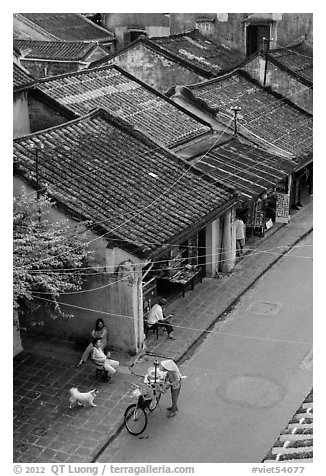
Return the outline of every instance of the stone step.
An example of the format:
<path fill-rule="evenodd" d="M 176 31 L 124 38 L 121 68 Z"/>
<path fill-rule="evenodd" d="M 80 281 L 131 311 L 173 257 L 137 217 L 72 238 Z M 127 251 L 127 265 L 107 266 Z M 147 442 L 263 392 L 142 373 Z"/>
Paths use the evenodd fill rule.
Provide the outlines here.
<path fill-rule="evenodd" d="M 276 447 L 272 448 L 272 454 L 284 454 L 303 453 L 301 454 L 307 453 L 311 451 L 313 451 L 313 446 L 309 446 L 309 447 L 286 448 L 280 447 Z"/>
<path fill-rule="evenodd" d="M 279 439 L 281 442 L 290 441 L 308 440 L 312 440 L 313 439 L 313 435 L 309 434 L 288 434 L 284 435 L 280 435 Z"/>

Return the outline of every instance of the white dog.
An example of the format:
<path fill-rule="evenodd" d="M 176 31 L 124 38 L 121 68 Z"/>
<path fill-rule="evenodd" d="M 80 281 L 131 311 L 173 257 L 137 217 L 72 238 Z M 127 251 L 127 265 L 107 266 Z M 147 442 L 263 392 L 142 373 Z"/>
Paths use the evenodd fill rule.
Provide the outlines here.
<path fill-rule="evenodd" d="M 93 402 L 94 399 L 97 395 L 99 390 L 95 389 L 95 388 L 86 393 L 83 393 L 79 392 L 78 388 L 74 387 L 69 390 L 70 394 L 70 404 L 69 408 L 72 408 L 72 405 L 77 402 L 78 406 L 79 405 L 85 406 L 87 403 L 94 407 L 96 406 Z"/>

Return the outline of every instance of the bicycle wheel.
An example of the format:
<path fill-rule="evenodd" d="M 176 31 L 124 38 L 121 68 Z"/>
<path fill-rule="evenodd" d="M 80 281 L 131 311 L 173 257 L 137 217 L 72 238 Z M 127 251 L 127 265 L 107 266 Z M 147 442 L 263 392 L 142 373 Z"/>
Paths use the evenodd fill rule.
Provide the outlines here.
<path fill-rule="evenodd" d="M 153 398 L 150 403 L 148 407 L 149 410 L 151 411 L 155 410 L 159 403 L 161 396 L 161 394 L 159 394 L 159 395 Z"/>
<path fill-rule="evenodd" d="M 147 416 L 144 410 L 135 404 L 131 404 L 126 410 L 124 416 L 124 423 L 129 433 L 133 435 L 138 435 L 142 433 L 145 429 L 147 425 Z"/>

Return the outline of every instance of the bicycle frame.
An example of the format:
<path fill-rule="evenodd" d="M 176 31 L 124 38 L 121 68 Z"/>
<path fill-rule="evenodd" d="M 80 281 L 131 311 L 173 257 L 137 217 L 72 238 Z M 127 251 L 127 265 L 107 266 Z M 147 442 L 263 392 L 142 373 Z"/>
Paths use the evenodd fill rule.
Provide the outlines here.
<path fill-rule="evenodd" d="M 155 373 L 153 382 L 147 375 L 145 378 L 145 382 L 147 385 L 147 390 L 144 394 L 138 385 L 132 383 L 136 388 L 132 394 L 137 397 L 137 403 L 129 405 L 124 414 L 124 423 L 130 434 L 138 435 L 144 431 L 147 425 L 147 415 L 158 406 L 162 394 L 164 390 L 157 378 L 157 372 L 158 362 L 154 361 L 155 369 Z"/>

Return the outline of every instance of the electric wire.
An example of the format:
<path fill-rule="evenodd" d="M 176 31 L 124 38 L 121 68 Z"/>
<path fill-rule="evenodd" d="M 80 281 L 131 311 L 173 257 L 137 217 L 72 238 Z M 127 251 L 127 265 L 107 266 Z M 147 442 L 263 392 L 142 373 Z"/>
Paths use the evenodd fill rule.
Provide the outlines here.
<path fill-rule="evenodd" d="M 205 153 L 200 160 L 201 160 L 208 154 L 211 149 L 213 149 L 214 145 L 219 141 L 220 137 L 219 137 L 211 147 Z M 104 236 L 110 233 L 120 227 L 124 225 L 122 223 L 121 225 L 113 230 L 108 231 L 108 232 L 100 236 Z M 175 183 L 181 179 L 183 175 L 185 175 L 186 172 L 183 173 Z M 229 172 L 229 176 L 235 176 L 238 174 L 230 173 Z M 85 244 L 85 246 L 93 241 L 94 241 L 100 237 L 98 237 L 93 240 Z M 254 168 L 257 167 L 256 163 L 255 165 L 251 166 Z M 285 99 L 283 98 L 278 101 L 282 101 Z M 225 131 L 222 131 L 224 132 L 220 135 L 222 136 Z M 218 178 L 216 181 L 217 183 L 219 180 Z M 225 180 L 225 177 L 222 179 L 221 180 Z M 163 193 L 161 196 L 165 195 L 164 194 L 164 191 Z M 89 172 L 87 173 L 91 173 L 93 172 Z M 127 222 L 129 221 L 131 220 L 127 220 Z M 247 171 L 249 169 L 248 167 Z M 267 161 L 269 160 L 268 158 Z M 228 125 L 227 127 L 229 127 Z M 303 140 L 302 142 L 304 142 Z M 35 193 L 34 191 L 33 193 Z M 83 244 L 82 246 L 84 246 Z M 159 150 L 159 147 L 158 148 Z M 198 161 L 197 162 L 198 164 Z M 231 182 L 232 184 L 232 181 Z M 138 213 L 139 215 L 139 212 Z M 133 217 L 134 219 L 134 216 Z"/>
<path fill-rule="evenodd" d="M 309 342 L 291 341 L 284 339 L 276 339 L 263 337 L 242 335 L 220 331 L 210 330 L 206 329 L 187 326 L 183 326 L 173 323 L 173 329 L 179 329 L 209 334 L 224 335 L 233 337 L 259 340 L 274 341 L 288 343 L 308 345 L 312 344 Z M 97 313 L 104 315 L 108 315 L 113 316 L 119 318 L 123 318 L 131 320 L 134 320 L 134 317 L 126 315 L 111 313 L 104 311 L 97 310 L 62 302 L 57 303 L 61 305 L 79 309 L 80 310 Z M 55 302 L 46 298 L 42 298 L 38 296 L 33 296 L 36 298 L 44 301 Z"/>

